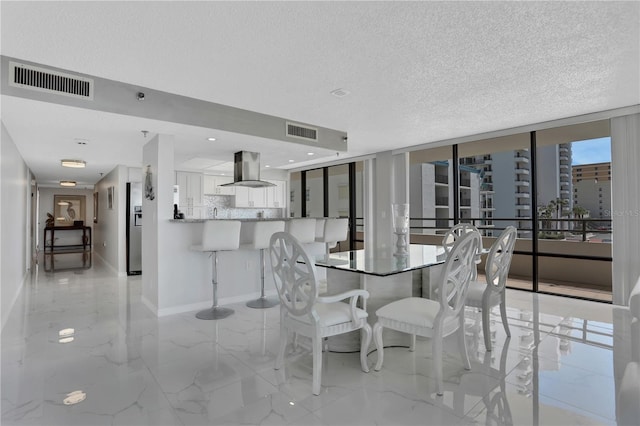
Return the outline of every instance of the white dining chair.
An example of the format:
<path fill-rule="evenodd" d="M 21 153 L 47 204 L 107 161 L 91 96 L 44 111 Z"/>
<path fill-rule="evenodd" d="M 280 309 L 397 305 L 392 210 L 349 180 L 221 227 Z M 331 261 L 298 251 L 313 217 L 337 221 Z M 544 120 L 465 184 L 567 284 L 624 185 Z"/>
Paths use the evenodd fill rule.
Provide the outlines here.
<path fill-rule="evenodd" d="M 318 296 L 316 267 L 298 240 L 287 232 L 278 232 L 271 237 L 270 248 L 270 255 L 274 279 L 280 300 L 280 346 L 275 365 L 276 371 L 283 366 L 289 331 L 310 338 L 313 362 L 312 393 L 319 396 L 321 388 L 322 360 L 322 344 L 323 338 L 362 329 L 360 359 L 362 371 L 368 372 L 367 357 L 367 350 L 371 341 L 372 331 L 367 321 L 368 312 L 357 307 L 357 301 L 369 298 L 369 293 L 365 290 L 352 290 L 339 294 L 326 297 Z M 346 299 L 349 303 L 342 303 Z"/>
<path fill-rule="evenodd" d="M 438 396 L 443 394 L 442 354 L 443 350 L 443 338 L 457 332 L 459 348 L 465 368 L 470 370 L 470 364 L 466 349 L 464 330 L 464 308 L 468 287 L 474 267 L 474 258 L 480 242 L 479 232 L 469 232 L 457 238 L 450 251 L 446 260 L 438 283 L 437 300 L 433 300 L 419 297 L 410 297 L 395 301 L 383 306 L 376 311 L 377 321 L 373 328 L 374 339 L 379 358 L 375 366 L 376 371 L 381 369 L 384 357 L 384 349 L 382 337 L 383 327 L 412 335 L 410 351 L 414 351 L 416 335 L 433 339 L 432 351 L 433 361 L 433 370 L 436 376 Z"/>
<path fill-rule="evenodd" d="M 499 305 L 501 314 L 502 322 L 506 335 L 510 337 L 510 332 L 507 320 L 505 289 L 514 249 L 517 232 L 516 228 L 512 226 L 508 226 L 495 241 L 490 249 L 485 267 L 485 278 L 484 282 L 476 281 L 472 281 L 469 286 L 469 292 L 467 298 L 467 306 L 473 307 L 481 309 L 482 313 L 483 332 L 486 350 L 491 352 L 492 348 L 490 330 L 490 312 L 492 307 Z"/>
<path fill-rule="evenodd" d="M 473 225 L 466 223 L 458 223 L 451 228 L 443 235 L 442 245 L 447 253 L 451 250 L 457 238 L 470 232 L 477 232 L 480 237 L 479 247 L 474 260 L 476 267 L 473 272 L 472 280 L 477 280 L 477 266 L 482 262 L 483 246 L 482 237 L 478 229 Z"/>

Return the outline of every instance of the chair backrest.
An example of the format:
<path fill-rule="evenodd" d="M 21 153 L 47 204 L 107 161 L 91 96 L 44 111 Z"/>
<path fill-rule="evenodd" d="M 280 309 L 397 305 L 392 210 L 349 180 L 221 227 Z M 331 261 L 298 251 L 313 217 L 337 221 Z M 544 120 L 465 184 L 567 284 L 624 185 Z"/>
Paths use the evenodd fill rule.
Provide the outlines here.
<path fill-rule="evenodd" d="M 471 232 L 477 232 L 480 237 L 480 243 L 478 251 L 482 250 L 482 239 L 480 234 L 477 228 L 471 224 L 465 223 L 459 223 L 451 228 L 445 233 L 442 241 L 442 245 L 448 254 L 451 250 L 455 242 L 459 237 Z"/>
<path fill-rule="evenodd" d="M 272 235 L 270 242 L 270 255 L 275 284 L 281 304 L 294 316 L 302 316 L 310 313 L 316 300 L 318 291 L 316 267 L 298 240 L 292 235 L 286 232 L 278 232 Z"/>
<path fill-rule="evenodd" d="M 346 240 L 348 236 L 348 218 L 331 218 L 325 220 L 324 227 L 324 231 L 322 239 L 323 242 L 334 243 Z"/>
<path fill-rule="evenodd" d="M 485 267 L 486 281 L 488 286 L 494 291 L 500 292 L 504 290 L 513 254 L 517 232 L 516 228 L 512 226 L 508 226 L 494 242 L 490 250 Z"/>
<path fill-rule="evenodd" d="M 244 222 L 241 231 L 241 243 L 242 248 L 263 249 L 269 248 L 270 240 L 271 236 L 275 233 L 284 231 L 285 227 L 284 221 L 278 220 L 261 220 L 263 221 L 249 222 Z"/>
<path fill-rule="evenodd" d="M 241 223 L 240 221 L 228 220 L 206 220 L 204 223 L 202 241 L 202 251 L 237 250 L 239 247 Z"/>
<path fill-rule="evenodd" d="M 286 223 L 285 231 L 289 233 L 297 239 L 299 243 L 308 243 L 315 242 L 316 219 L 312 218 L 291 218 Z"/>
<path fill-rule="evenodd" d="M 435 321 L 440 321 L 449 316 L 456 316 L 465 314 L 463 310 L 468 290 L 469 283 L 475 268 L 474 259 L 480 243 L 480 236 L 478 232 L 469 232 L 458 237 L 452 247 L 448 255 L 444 265 L 437 291 L 440 305 L 440 310 Z"/>

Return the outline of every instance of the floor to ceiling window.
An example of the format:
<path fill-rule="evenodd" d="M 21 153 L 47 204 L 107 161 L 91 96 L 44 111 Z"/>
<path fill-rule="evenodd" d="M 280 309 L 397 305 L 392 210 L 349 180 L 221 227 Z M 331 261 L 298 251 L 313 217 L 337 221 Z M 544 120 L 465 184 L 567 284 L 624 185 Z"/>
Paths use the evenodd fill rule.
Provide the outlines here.
<path fill-rule="evenodd" d="M 410 193 L 412 242 L 438 244 L 443 232 L 455 223 L 466 222 L 476 225 L 483 235 L 485 247 L 489 247 L 496 236 L 508 225 L 518 228 L 518 236 L 508 284 L 511 287 L 606 301 L 611 301 L 611 171 L 609 121 L 605 120 L 469 142 L 452 146 L 410 152 Z"/>
<path fill-rule="evenodd" d="M 537 210 L 540 227 L 538 234 L 538 291 L 599 299 L 611 301 L 612 280 L 611 178 L 611 155 L 609 121 L 605 120 L 549 129 L 536 132 L 538 189 Z"/>
<path fill-rule="evenodd" d="M 325 201 L 324 190 L 325 186 L 324 179 L 324 169 L 315 169 L 313 170 L 306 171 L 306 185 L 304 197 L 306 203 L 305 216 L 310 217 L 325 217 Z"/>
<path fill-rule="evenodd" d="M 517 242 L 510 272 L 513 285 L 517 282 L 520 288 L 532 289 L 532 238 L 533 218 L 532 197 L 532 163 L 530 159 L 530 133 L 522 133 L 513 135 L 470 142 L 458 145 L 459 171 L 460 221 L 474 224 L 482 233 L 484 247 L 489 248 L 497 236 L 508 226 L 514 226 L 518 231 Z"/>
<path fill-rule="evenodd" d="M 308 170 L 290 173 L 290 217 L 335 217 L 350 218 L 350 229 L 347 239 L 338 243 L 334 250 L 342 251 L 361 246 L 364 240 L 363 223 L 363 161 Z"/>

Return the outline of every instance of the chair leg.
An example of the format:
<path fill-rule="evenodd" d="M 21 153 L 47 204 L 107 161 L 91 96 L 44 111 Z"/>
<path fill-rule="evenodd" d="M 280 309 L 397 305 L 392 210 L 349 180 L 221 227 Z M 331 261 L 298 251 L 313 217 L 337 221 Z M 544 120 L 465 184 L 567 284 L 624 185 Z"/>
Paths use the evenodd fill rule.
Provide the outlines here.
<path fill-rule="evenodd" d="M 434 362 L 434 371 L 436 376 L 437 390 L 438 395 L 443 395 L 443 378 L 442 363 L 443 343 L 443 339 L 440 331 L 439 335 L 436 335 L 433 340 L 432 355 Z"/>
<path fill-rule="evenodd" d="M 375 322 L 373 329 L 373 336 L 378 356 L 376 364 L 374 368 L 378 372 L 381 368 L 383 363 L 384 353 L 382 338 L 382 332 L 383 328 L 379 322 Z"/>
<path fill-rule="evenodd" d="M 280 345 L 278 355 L 277 355 L 274 369 L 279 370 L 283 365 L 284 361 L 284 357 L 287 344 L 288 334 L 288 330 L 281 324 L 280 331 Z"/>
<path fill-rule="evenodd" d="M 507 336 L 510 337 L 511 335 L 507 319 L 506 306 L 506 304 L 504 300 L 503 300 L 500 305 L 500 309 L 502 322 L 504 328 Z"/>
<path fill-rule="evenodd" d="M 466 370 L 470 370 L 471 367 L 468 355 L 465 336 L 464 321 L 464 315 L 460 315 L 460 322 L 458 332 L 458 339 L 459 349 L 461 353 L 462 359 Z"/>
<path fill-rule="evenodd" d="M 361 336 L 361 348 L 360 353 L 361 367 L 364 372 L 369 372 L 369 369 L 367 359 L 367 354 L 369 346 L 371 342 L 372 336 L 372 330 L 371 326 L 367 323 L 365 318 L 365 323 L 362 329 Z"/>
<path fill-rule="evenodd" d="M 482 313 L 482 322 L 484 338 L 485 345 L 487 352 L 492 350 L 491 338 L 490 325 L 490 310 L 489 306 L 486 306 L 481 309 Z"/>
<path fill-rule="evenodd" d="M 322 361 L 322 338 L 318 336 L 312 337 L 313 368 L 312 391 L 314 395 L 319 395 L 321 388 Z"/>

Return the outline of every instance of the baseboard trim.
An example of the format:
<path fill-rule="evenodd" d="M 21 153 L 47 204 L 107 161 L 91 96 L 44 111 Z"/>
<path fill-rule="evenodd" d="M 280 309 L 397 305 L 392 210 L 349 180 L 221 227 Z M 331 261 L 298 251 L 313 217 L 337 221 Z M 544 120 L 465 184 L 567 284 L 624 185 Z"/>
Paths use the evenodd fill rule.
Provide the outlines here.
<path fill-rule="evenodd" d="M 157 307 L 145 297 L 143 296 L 141 296 L 141 300 L 142 304 L 150 310 L 154 315 L 159 316 Z"/>
<path fill-rule="evenodd" d="M 179 305 L 165 308 L 157 309 L 157 314 L 154 310 L 158 317 L 161 317 L 195 311 L 206 309 L 212 307 L 212 301 L 208 301 L 204 302 L 200 302 L 191 304 Z M 218 303 L 222 306 L 232 304 L 241 303 L 256 299 L 260 296 L 260 292 L 257 292 L 244 295 L 224 298 L 219 299 Z M 272 297 L 278 295 L 276 290 L 271 291 L 266 291 L 264 296 Z"/>
<path fill-rule="evenodd" d="M 15 294 L 14 294 L 7 310 L 2 312 L 0 332 L 3 330 L 8 320 L 10 315 L 14 308 L 16 303 L 24 290 L 27 280 L 30 277 L 31 271 L 27 270 L 22 279 L 21 283 L 16 290 Z"/>

